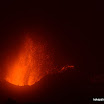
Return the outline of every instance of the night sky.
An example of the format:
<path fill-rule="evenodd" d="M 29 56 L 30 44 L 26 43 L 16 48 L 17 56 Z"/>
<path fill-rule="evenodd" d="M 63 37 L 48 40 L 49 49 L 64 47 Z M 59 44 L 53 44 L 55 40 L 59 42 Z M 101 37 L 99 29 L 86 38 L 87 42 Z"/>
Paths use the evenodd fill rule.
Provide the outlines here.
<path fill-rule="evenodd" d="M 104 60 L 103 61 L 104 56 L 103 43 L 104 43 L 103 38 L 104 40 L 103 35 L 104 31 L 103 30 L 104 18 L 103 14 L 104 10 L 102 1 L 95 0 L 94 2 L 88 1 L 64 1 L 65 2 L 57 1 L 50 1 L 46 0 L 48 1 L 37 2 L 18 2 L 11 2 L 9 1 L 0 3 L 0 67 L 1 65 L 0 72 L 2 77 L 5 70 L 4 66 L 5 68 L 4 62 L 9 52 L 13 51 L 11 50 L 18 50 L 19 47 L 23 38 L 27 33 L 31 35 L 34 40 L 36 37 L 40 37 L 47 41 L 49 46 L 53 48 L 55 50 L 55 54 L 54 58 L 55 60 L 55 64 L 61 67 L 68 64 L 70 65 L 74 65 L 76 70 L 78 70 L 78 74 L 77 72 L 72 72 L 72 76 L 77 76 L 76 80 L 74 80 L 74 79 L 70 81 L 70 75 L 67 75 L 71 73 L 69 72 L 64 73 L 63 75 L 57 75 L 56 79 L 55 79 L 51 76 L 47 76 L 46 81 L 44 81 L 44 85 L 49 86 L 49 88 L 47 91 L 45 87 L 43 87 L 43 90 L 39 92 L 41 96 L 44 96 L 44 88 L 45 88 L 46 94 L 49 94 L 44 97 L 40 97 L 40 99 L 45 98 L 46 100 L 46 96 L 50 96 L 51 96 L 47 101 L 51 102 L 52 101 L 51 97 L 55 94 L 52 93 L 53 89 L 54 91 L 58 88 L 55 87 L 54 86 L 52 90 L 52 86 L 57 85 L 55 86 L 60 87 L 59 92 L 61 91 L 63 92 L 59 94 L 54 93 L 58 96 L 62 94 L 62 99 L 61 99 L 64 103 L 64 101 L 68 101 L 68 96 L 72 96 L 68 93 L 70 93 L 69 88 L 71 88 L 69 83 L 80 79 L 78 76 L 82 76 L 83 80 L 80 84 L 84 85 L 84 83 L 88 86 L 87 81 L 85 83 L 85 79 L 89 80 L 91 76 L 98 74 L 103 74 L 104 72 L 103 66 Z M 56 102 L 61 102 L 60 100 L 56 100 L 56 98 L 60 98 L 55 96 L 53 101 Z M 56 81 L 57 77 L 61 78 L 62 81 Z M 48 80 L 50 84 L 51 85 L 47 85 L 47 80 Z M 67 97 L 63 97 L 65 93 Z M 31 94 L 35 97 L 37 95 Z M 40 100 L 44 102 L 45 102 L 45 100 Z M 72 88 L 75 85 L 73 84 Z M 86 87 L 85 87 L 86 90 L 88 88 Z M 66 78 L 64 75 L 65 73 Z M 80 87 L 79 92 L 81 89 Z M 34 87 L 35 89 L 35 84 Z M 69 87 L 64 87 L 67 86 Z"/>

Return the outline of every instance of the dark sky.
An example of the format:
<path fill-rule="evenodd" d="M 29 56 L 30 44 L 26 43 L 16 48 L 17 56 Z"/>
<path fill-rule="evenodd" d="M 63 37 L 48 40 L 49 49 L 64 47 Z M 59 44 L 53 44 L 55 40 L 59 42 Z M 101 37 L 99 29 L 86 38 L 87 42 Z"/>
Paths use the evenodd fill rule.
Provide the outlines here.
<path fill-rule="evenodd" d="M 80 1 L 66 1 L 64 0 L 63 2 L 59 1 L 54 1 L 46 0 L 48 1 L 36 2 L 18 2 L 13 2 L 7 1 L 9 2 L 3 2 L 3 0 L 0 4 L 0 63 L 1 67 L 0 72 L 3 72 L 3 68 L 5 59 L 8 56 L 9 52 L 12 52 L 17 49 L 18 50 L 20 44 L 23 39 L 24 35 L 27 33 L 32 34 L 33 39 L 35 39 L 36 33 L 40 36 L 38 37 L 42 37 L 47 41 L 48 41 L 50 47 L 53 47 L 55 50 L 55 61 L 57 65 L 61 66 L 68 64 L 70 64 L 75 65 L 76 69 L 80 70 L 83 74 L 83 71 L 89 75 L 100 73 L 104 73 L 103 67 L 104 59 L 104 53 L 103 46 L 104 42 L 103 39 L 104 30 L 103 32 L 104 22 L 104 18 L 103 13 L 104 11 L 103 4 L 104 3 L 99 0 L 95 0 L 94 2 L 90 1 L 84 1 L 86 0 Z"/>
<path fill-rule="evenodd" d="M 0 43 L 1 57 L 3 57 L 3 54 L 7 52 L 10 48 L 10 47 L 14 48 L 14 45 L 19 44 L 19 42 L 22 36 L 26 33 L 33 33 L 37 31 L 44 37 L 48 39 L 51 44 L 56 48 L 57 58 L 57 59 L 61 60 L 59 58 L 63 59 L 65 63 L 70 63 L 82 68 L 84 71 L 88 71 L 92 72 L 94 71 L 101 70 L 103 66 L 103 21 L 103 7 L 101 2 L 96 0 L 95 2 L 75 1 L 69 2 L 63 1 L 65 2 L 51 1 L 45 1 L 40 3 L 32 2 L 9 2 L 11 1 L 6 2 L 2 2 L 0 8 Z"/>

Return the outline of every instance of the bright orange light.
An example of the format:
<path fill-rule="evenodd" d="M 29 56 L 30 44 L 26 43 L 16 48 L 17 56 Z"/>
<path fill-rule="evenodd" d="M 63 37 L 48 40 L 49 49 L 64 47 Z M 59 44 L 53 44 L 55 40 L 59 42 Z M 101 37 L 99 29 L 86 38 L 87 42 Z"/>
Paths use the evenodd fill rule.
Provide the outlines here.
<path fill-rule="evenodd" d="M 54 68 L 53 59 L 52 61 L 52 56 L 48 51 L 48 49 L 46 49 L 46 45 L 41 43 L 42 42 L 37 43 L 33 42 L 33 40 L 28 36 L 24 39 L 24 43 L 21 46 L 21 48 L 18 55 L 17 53 L 14 59 L 11 58 L 7 63 L 7 73 L 5 79 L 7 81 L 10 83 L 14 84 L 15 85 L 21 86 L 28 85 L 32 85 L 38 81 L 46 75 L 50 73 L 59 72 L 63 72 L 63 70 L 67 70 L 70 67 L 70 68 L 74 68 L 74 66 L 69 66 L 70 65 L 65 66 L 59 71 L 58 71 Z M 52 52 L 51 53 L 52 55 Z"/>
<path fill-rule="evenodd" d="M 12 63 L 9 67 L 8 65 L 8 70 L 6 78 L 6 82 L 7 81 L 15 85 L 23 86 L 26 85 L 31 85 L 40 80 L 43 76 L 47 74 L 46 72 L 45 74 L 44 66 L 45 65 L 43 65 L 46 60 L 47 60 L 44 50 L 44 46 L 40 45 L 35 46 L 31 38 L 27 37 L 25 40 L 25 41 L 20 51 L 19 55 L 17 55 L 15 61 L 13 62 Z M 43 66 L 43 70 L 42 68 Z M 46 69 L 47 71 L 47 68 Z"/>

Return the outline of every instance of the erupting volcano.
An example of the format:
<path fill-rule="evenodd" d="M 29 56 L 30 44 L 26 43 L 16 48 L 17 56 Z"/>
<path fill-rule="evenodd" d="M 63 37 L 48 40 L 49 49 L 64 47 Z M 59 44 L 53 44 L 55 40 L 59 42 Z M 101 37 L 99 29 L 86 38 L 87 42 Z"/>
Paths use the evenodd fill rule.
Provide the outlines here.
<path fill-rule="evenodd" d="M 50 73 L 60 72 L 64 72 L 62 71 L 69 69 L 67 68 L 72 68 L 75 66 L 70 66 L 68 65 L 61 68 L 63 69 L 57 70 L 54 66 L 53 61 L 52 50 L 50 53 L 50 50 L 44 42 L 44 45 L 41 41 L 39 42 L 35 42 L 28 36 L 26 36 L 22 44 L 21 43 L 21 48 L 19 50 L 18 54 L 15 54 L 14 58 L 12 59 L 11 55 L 8 56 L 10 57 L 9 60 L 7 62 L 7 71 L 5 79 L 6 81 L 12 84 L 20 86 L 28 85 L 32 85 L 37 82 L 46 75 Z"/>
<path fill-rule="evenodd" d="M 48 74 L 49 70 L 49 68 L 51 72 L 52 64 L 52 63 L 50 59 L 48 54 L 46 53 L 45 49 L 45 45 L 39 44 L 34 44 L 33 40 L 28 36 L 27 38 L 26 36 L 24 43 L 23 43 L 18 55 L 16 55 L 15 60 L 10 63 L 11 62 L 7 62 L 9 63 L 8 66 L 7 70 L 8 68 L 7 74 L 5 79 L 10 83 L 12 83 L 12 84 L 21 86 L 28 85 L 32 85 L 36 82 L 38 81 L 47 74 Z"/>

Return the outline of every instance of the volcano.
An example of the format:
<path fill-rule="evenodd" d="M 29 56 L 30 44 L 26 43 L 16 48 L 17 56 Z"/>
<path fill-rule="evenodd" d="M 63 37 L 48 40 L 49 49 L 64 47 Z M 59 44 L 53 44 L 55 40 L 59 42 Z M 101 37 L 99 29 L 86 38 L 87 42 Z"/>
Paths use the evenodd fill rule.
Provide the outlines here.
<path fill-rule="evenodd" d="M 52 65 L 52 60 L 50 60 L 49 56 L 46 52 L 45 49 L 45 45 L 43 44 L 34 44 L 33 40 L 28 36 L 27 36 L 24 41 L 22 45 L 21 46 L 19 53 L 20 54 L 16 54 L 14 61 L 9 60 L 7 70 L 8 70 L 7 72 L 6 79 L 5 77 L 6 81 L 7 81 L 12 84 L 20 86 L 28 85 L 32 85 L 36 82 L 38 81 L 47 74 L 49 73 L 49 70 L 47 69 L 51 69 Z"/>

